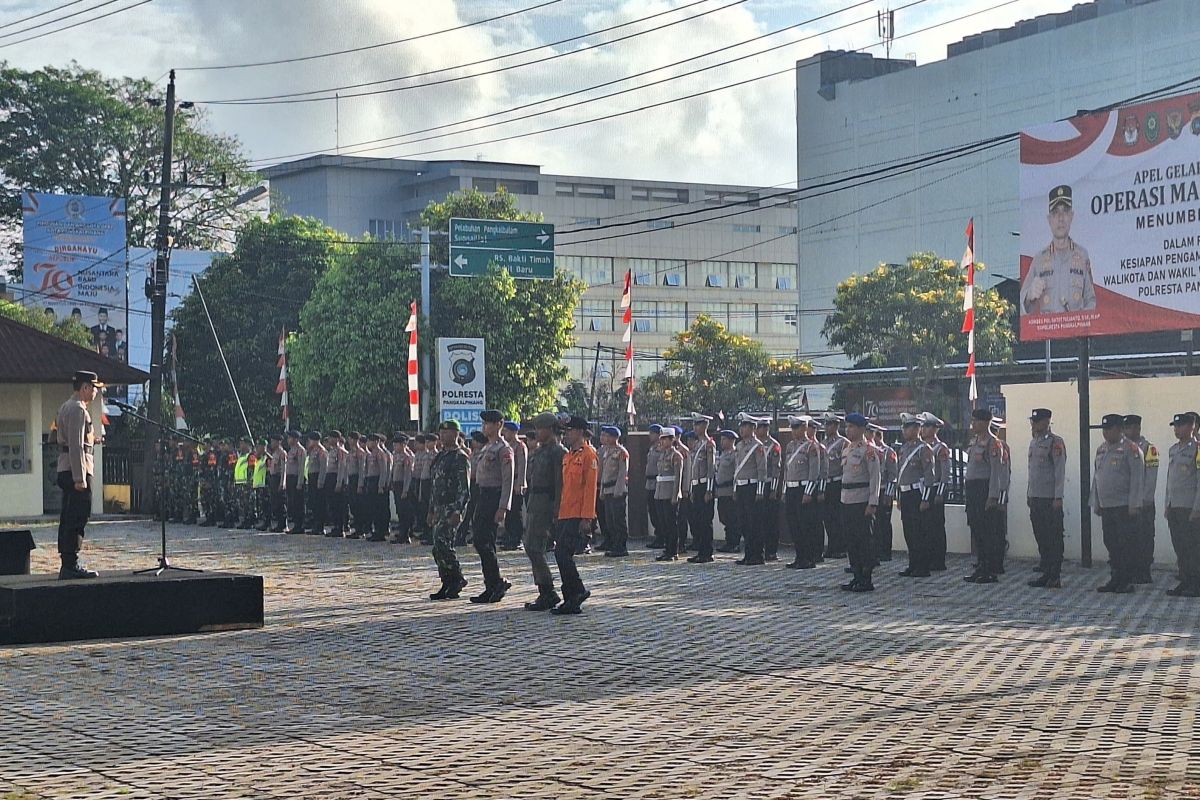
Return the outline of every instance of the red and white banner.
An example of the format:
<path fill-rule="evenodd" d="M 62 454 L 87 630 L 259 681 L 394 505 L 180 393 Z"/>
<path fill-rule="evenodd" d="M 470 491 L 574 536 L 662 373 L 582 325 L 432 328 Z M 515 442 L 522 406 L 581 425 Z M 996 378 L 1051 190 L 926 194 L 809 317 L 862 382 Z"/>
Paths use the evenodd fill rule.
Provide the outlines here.
<path fill-rule="evenodd" d="M 1021 275 L 1020 332 L 1023 341 L 1181 329 L 1200 328 L 1200 92 L 1087 115 L 1021 132 L 1020 154 Z"/>
<path fill-rule="evenodd" d="M 623 338 L 625 349 L 625 379 L 627 399 L 626 410 L 630 425 L 634 424 L 636 413 L 634 398 L 635 379 L 634 370 L 632 336 L 633 321 L 631 299 L 631 270 L 627 270 L 624 279 L 624 284 L 621 301 L 621 306 L 623 310 L 622 319 L 624 325 Z"/>
<path fill-rule="evenodd" d="M 287 430 L 290 413 L 290 405 L 289 401 L 286 338 L 286 329 L 282 329 L 280 334 L 277 352 L 278 357 L 277 364 L 279 371 L 279 377 L 277 382 L 276 393 L 280 395 L 281 416 L 284 424 L 284 429 Z"/>
<path fill-rule="evenodd" d="M 420 410 L 418 364 L 418 307 L 415 300 L 410 305 L 410 317 L 405 329 L 409 334 L 409 341 L 407 367 L 409 398 L 409 416 L 416 429 L 420 431 Z"/>

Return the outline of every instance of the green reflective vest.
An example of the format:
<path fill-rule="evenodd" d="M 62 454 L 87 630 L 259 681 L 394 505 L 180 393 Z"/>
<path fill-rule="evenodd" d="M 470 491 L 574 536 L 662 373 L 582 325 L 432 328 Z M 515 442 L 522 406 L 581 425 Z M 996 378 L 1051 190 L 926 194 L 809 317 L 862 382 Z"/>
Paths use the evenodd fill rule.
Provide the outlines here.
<path fill-rule="evenodd" d="M 253 488 L 265 488 L 267 484 L 268 468 L 268 459 L 265 455 L 256 459 L 253 475 Z"/>
<path fill-rule="evenodd" d="M 237 485 L 246 483 L 248 474 L 248 454 L 238 455 L 234 468 L 234 481 Z"/>

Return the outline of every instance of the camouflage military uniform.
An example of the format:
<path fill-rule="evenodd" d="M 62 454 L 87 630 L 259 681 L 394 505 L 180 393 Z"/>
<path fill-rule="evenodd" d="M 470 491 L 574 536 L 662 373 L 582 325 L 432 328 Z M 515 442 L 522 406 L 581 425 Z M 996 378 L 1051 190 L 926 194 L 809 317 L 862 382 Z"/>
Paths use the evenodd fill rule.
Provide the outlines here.
<path fill-rule="evenodd" d="M 164 479 L 165 501 L 162 506 L 170 522 L 182 523 L 183 505 L 183 465 L 186 458 L 182 445 L 177 445 L 165 469 Z"/>
<path fill-rule="evenodd" d="M 456 524 L 452 523 L 453 514 L 463 515 L 470 497 L 470 483 L 468 475 L 468 455 L 461 450 L 443 450 L 436 455 L 430 467 L 431 486 L 429 512 L 433 520 L 433 556 L 444 587 L 453 588 L 463 583 L 461 569 L 453 548 Z"/>
<path fill-rule="evenodd" d="M 197 521 L 197 482 L 200 460 L 194 447 L 185 447 L 184 453 L 185 457 L 182 465 L 181 484 L 179 496 L 182 509 L 182 519 L 185 524 L 194 525 Z"/>
<path fill-rule="evenodd" d="M 198 477 L 200 501 L 202 508 L 203 518 L 201 522 L 201 526 L 211 526 L 216 524 L 216 494 L 217 450 L 210 444 L 200 458 L 199 473 Z"/>

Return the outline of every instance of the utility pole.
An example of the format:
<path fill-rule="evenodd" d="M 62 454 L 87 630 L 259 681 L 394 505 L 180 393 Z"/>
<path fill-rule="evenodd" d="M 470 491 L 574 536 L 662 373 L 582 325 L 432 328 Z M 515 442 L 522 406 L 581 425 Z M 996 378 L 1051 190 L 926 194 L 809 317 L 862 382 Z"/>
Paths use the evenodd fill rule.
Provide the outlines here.
<path fill-rule="evenodd" d="M 166 94 L 159 209 L 159 218 L 155 241 L 156 255 L 154 268 L 145 288 L 151 303 L 150 391 L 147 401 L 147 416 L 156 424 L 162 425 L 163 360 L 165 348 L 165 311 L 170 255 L 170 204 L 172 183 L 173 133 L 176 106 L 175 71 L 171 70 Z M 144 466 L 153 466 L 160 449 L 155 446 L 158 436 L 147 434 Z M 160 498 L 154 497 L 153 508 L 158 509 Z"/>
<path fill-rule="evenodd" d="M 421 298 L 419 310 L 428 322 L 432 318 L 431 301 L 431 234 L 430 227 L 426 225 L 422 227 L 420 249 L 420 284 Z M 432 408 L 432 400 L 431 395 L 435 390 L 434 376 L 430 370 L 430 360 L 427 347 L 426 352 L 422 357 L 421 369 L 426 381 L 426 390 L 422 395 L 421 419 L 427 429 L 433 421 L 431 416 Z"/>

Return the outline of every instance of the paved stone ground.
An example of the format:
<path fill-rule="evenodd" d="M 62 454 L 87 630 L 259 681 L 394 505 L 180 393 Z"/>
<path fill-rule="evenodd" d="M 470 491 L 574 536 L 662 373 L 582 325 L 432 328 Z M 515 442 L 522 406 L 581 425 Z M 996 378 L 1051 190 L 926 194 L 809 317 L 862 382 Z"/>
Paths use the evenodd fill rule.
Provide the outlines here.
<path fill-rule="evenodd" d="M 0 798 L 884 798 L 1200 798 L 1200 745 L 1194 728 L 1200 699 L 1200 602 L 1163 596 L 1170 574 L 1130 596 L 1098 595 L 1103 570 L 1069 569 L 1063 591 L 1025 588 L 1030 565 L 1015 562 L 997 587 L 964 585 L 962 558 L 944 576 L 915 581 L 895 577 L 904 559 L 887 564 L 873 596 L 840 593 L 841 563 L 798 574 L 780 566 L 655 564 L 644 549 L 625 561 L 583 557 L 585 579 L 594 593 L 582 616 L 562 619 L 520 610 L 532 593 L 522 553 L 505 555 L 502 567 L 516 588 L 502 605 L 434 604 L 424 599 L 436 576 L 424 547 L 178 527 L 172 552 L 180 565 L 260 572 L 266 579 L 268 625 L 262 630 L 197 636 L 0 649 Z M 148 523 L 93 524 L 87 560 L 99 569 L 151 565 L 157 548 L 157 527 Z M 53 568 L 53 530 L 40 529 L 34 571 Z M 472 589 L 477 588 L 477 560 L 466 557 Z"/>

